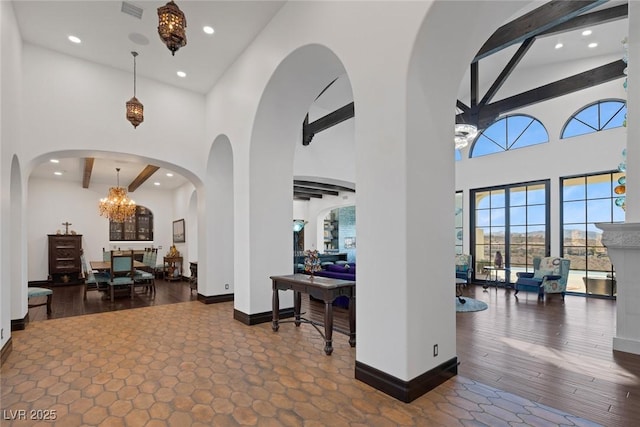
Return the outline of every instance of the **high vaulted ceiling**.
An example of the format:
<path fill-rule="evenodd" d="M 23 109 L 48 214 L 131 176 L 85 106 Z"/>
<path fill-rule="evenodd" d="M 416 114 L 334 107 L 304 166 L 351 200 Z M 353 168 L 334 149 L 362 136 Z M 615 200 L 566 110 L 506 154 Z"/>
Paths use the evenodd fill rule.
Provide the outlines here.
<path fill-rule="evenodd" d="M 143 11 L 140 19 L 121 12 L 123 1 L 48 1 L 14 0 L 13 4 L 21 35 L 25 42 L 132 73 L 132 50 L 138 51 L 137 76 L 152 79 L 202 94 L 206 94 L 225 71 L 262 30 L 286 2 L 282 1 L 222 1 L 178 0 L 177 4 L 187 17 L 187 45 L 172 56 L 157 35 L 157 8 L 167 1 L 134 0 L 126 2 Z M 569 75 L 558 76 L 546 71 L 561 63 L 606 63 L 620 58 L 623 53 L 621 41 L 627 34 L 627 19 L 616 19 L 597 23 L 588 21 L 572 30 L 556 25 L 556 31 L 549 27 L 540 32 L 520 60 L 510 71 L 505 84 L 496 89 L 492 101 L 501 100 L 539 86 L 520 77 L 528 70 L 537 69 L 547 84 Z M 524 36 L 509 45 L 503 42 L 504 49 L 491 51 L 489 55 L 478 55 L 476 79 L 477 101 L 486 95 L 521 47 Z M 120 161 L 96 158 L 91 175 L 91 183 L 113 184 L 115 180 L 115 167 L 121 167 L 120 180 L 122 185 L 129 185 L 145 168 L 147 164 L 124 164 Z M 582 16 L 626 5 L 626 1 L 585 0 L 568 2 L 555 0 L 550 2 L 537 1 L 530 4 L 513 21 L 537 8 L 547 6 L 547 11 L 540 16 L 537 25 L 544 27 L 543 19 L 555 19 L 555 25 L 563 18 L 549 17 L 554 8 L 580 3 L 585 8 L 577 14 Z M 33 176 L 51 177 L 54 170 L 65 170 L 64 179 L 76 180 L 80 186 L 85 175 L 85 159 L 62 159 L 58 165 L 44 163 L 33 172 Z M 340 78 L 326 94 L 317 100 L 318 107 L 327 111 L 332 111 L 353 100 L 348 79 Z M 167 171 L 159 169 L 141 186 L 148 188 L 172 188 L 185 182 L 184 178 L 177 176 L 165 183 Z M 471 68 L 461 83 L 458 98 L 461 103 L 470 107 L 472 102 Z M 67 38 L 70 34 L 82 38 L 82 44 L 71 44 Z M 207 35 L 201 30 L 207 24 L 215 29 L 214 35 Z M 521 25 L 515 25 L 511 31 L 524 33 Z M 188 75 L 182 79 L 175 74 L 179 69 Z M 593 30 L 589 36 L 581 35 L 586 28 Z M 553 48 L 559 42 L 563 43 L 563 49 Z M 594 49 L 587 46 L 592 42 L 599 44 Z M 156 181 L 162 184 L 158 187 L 153 186 Z"/>

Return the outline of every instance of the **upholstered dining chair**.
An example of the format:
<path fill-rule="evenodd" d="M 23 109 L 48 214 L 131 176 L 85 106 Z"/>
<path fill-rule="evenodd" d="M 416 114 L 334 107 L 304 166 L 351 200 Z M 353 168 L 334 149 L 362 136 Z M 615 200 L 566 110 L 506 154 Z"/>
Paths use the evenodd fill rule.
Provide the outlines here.
<path fill-rule="evenodd" d="M 110 279 L 109 281 L 111 302 L 113 302 L 115 298 L 115 289 L 129 288 L 131 299 L 134 295 L 134 284 L 135 270 L 133 266 L 134 257 L 133 250 L 128 251 L 111 251 L 111 256 Z"/>
<path fill-rule="evenodd" d="M 570 269 L 570 259 L 555 257 L 545 257 L 543 258 L 534 258 L 533 261 L 534 272 L 516 272 L 517 280 L 515 284 L 515 297 L 521 291 L 536 292 L 539 300 L 544 300 L 546 294 L 561 294 L 563 302 L 565 296 L 568 277 Z"/>
<path fill-rule="evenodd" d="M 90 269 L 83 253 L 81 253 L 80 257 L 84 281 L 85 282 L 84 293 L 84 300 L 87 300 L 87 291 L 92 291 L 96 290 L 105 294 L 109 291 L 109 274 L 105 272 L 94 271 Z"/>
<path fill-rule="evenodd" d="M 142 261 L 145 267 L 135 270 L 134 283 L 134 287 L 142 287 L 149 291 L 154 295 L 156 291 L 155 282 L 155 267 L 157 256 L 157 248 L 145 248 Z"/>
<path fill-rule="evenodd" d="M 455 268 L 456 278 L 466 280 L 467 284 L 470 283 L 473 270 L 472 257 L 470 254 L 457 254 L 455 258 Z"/>

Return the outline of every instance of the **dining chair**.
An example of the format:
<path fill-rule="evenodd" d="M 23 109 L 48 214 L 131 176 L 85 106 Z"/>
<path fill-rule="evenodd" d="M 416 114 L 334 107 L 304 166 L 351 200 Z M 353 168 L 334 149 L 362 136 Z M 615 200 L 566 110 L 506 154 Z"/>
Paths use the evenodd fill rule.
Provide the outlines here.
<path fill-rule="evenodd" d="M 83 278 L 85 283 L 84 292 L 84 300 L 87 300 L 87 291 L 92 291 L 96 290 L 105 294 L 109 291 L 109 274 L 105 272 L 94 271 L 90 269 L 83 253 L 81 253 L 80 257 L 82 269 Z"/>
<path fill-rule="evenodd" d="M 133 265 L 134 257 L 133 250 L 128 251 L 111 251 L 110 281 L 109 279 L 111 301 L 114 302 L 116 288 L 121 289 L 129 288 L 131 299 L 134 295 L 134 284 L 135 270 Z"/>
<path fill-rule="evenodd" d="M 155 281 L 155 266 L 157 254 L 157 248 L 145 248 L 142 262 L 146 265 L 139 269 L 135 269 L 134 283 L 134 287 L 143 287 L 148 291 L 150 291 L 154 296 L 156 292 Z"/>

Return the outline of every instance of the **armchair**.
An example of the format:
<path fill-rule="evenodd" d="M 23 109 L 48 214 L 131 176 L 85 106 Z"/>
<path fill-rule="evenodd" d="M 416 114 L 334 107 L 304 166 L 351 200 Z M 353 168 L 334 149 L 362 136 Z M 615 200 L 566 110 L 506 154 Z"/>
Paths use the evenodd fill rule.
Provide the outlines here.
<path fill-rule="evenodd" d="M 472 256 L 468 254 L 457 254 L 455 258 L 455 268 L 456 278 L 466 280 L 467 284 L 469 284 L 471 280 L 471 276 L 473 271 Z"/>
<path fill-rule="evenodd" d="M 570 266 L 570 260 L 557 257 L 546 257 L 533 259 L 534 272 L 517 272 L 517 280 L 515 284 L 515 296 L 521 290 L 531 292 L 537 292 L 539 300 L 543 300 L 545 294 L 558 293 L 562 295 L 563 302 L 565 294 Z"/>

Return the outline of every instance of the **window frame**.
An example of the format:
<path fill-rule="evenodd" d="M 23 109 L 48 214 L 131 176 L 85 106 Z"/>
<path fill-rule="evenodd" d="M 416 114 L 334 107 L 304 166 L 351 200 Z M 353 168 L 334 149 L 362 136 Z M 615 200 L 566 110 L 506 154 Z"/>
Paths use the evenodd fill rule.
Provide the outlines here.
<path fill-rule="evenodd" d="M 569 116 L 569 117 L 565 122 L 561 130 L 559 139 L 568 139 L 588 135 L 599 132 L 614 129 L 621 127 L 624 127 L 624 125 L 611 128 L 605 128 L 610 121 L 619 114 L 622 109 L 625 109 L 625 120 L 626 118 L 626 100 L 615 98 L 604 98 L 606 99 L 601 99 L 586 105 L 579 109 Z M 605 124 L 601 126 L 601 118 L 600 105 L 605 103 L 619 103 L 623 105 L 620 108 Z M 593 126 L 575 117 L 584 111 L 597 105 L 598 111 L 598 129 L 595 129 Z M 571 124 L 573 120 L 576 120 L 593 130 L 589 132 L 577 134 L 575 135 L 565 136 L 566 129 Z"/>
<path fill-rule="evenodd" d="M 153 212 L 149 209 L 140 205 L 136 205 L 136 213 L 133 217 L 133 228 L 135 231 L 135 239 L 128 238 L 127 232 L 131 233 L 131 230 L 127 231 L 127 224 L 131 224 L 132 220 L 125 220 L 125 222 L 120 223 L 109 220 L 109 226 L 108 230 L 110 243 L 111 242 L 136 241 L 143 242 L 153 241 L 154 229 Z M 141 220 L 144 218 L 149 220 L 149 229 L 147 233 L 145 226 L 141 228 Z M 141 234 L 146 234 L 147 238 L 143 239 L 139 238 Z M 119 234 L 119 237 L 115 234 Z"/>
<path fill-rule="evenodd" d="M 521 113 L 514 114 L 511 114 L 500 117 L 480 132 L 478 133 L 471 146 L 469 152 L 469 158 L 475 158 L 498 154 L 504 152 L 525 148 L 537 145 L 544 144 L 549 142 L 549 133 L 545 125 L 538 119 L 532 115 Z M 520 139 L 532 125 L 537 122 L 542 128 L 546 135 L 546 140 L 542 142 L 539 142 L 522 146 L 518 146 L 514 147 Z M 531 121 L 513 141 L 510 145 L 508 144 L 509 120 L 517 117 L 523 117 L 531 119 Z M 504 120 L 505 123 L 504 147 L 489 137 L 485 136 L 485 132 L 495 125 Z M 483 154 L 474 154 L 478 144 L 483 142 L 482 138 L 483 136 L 493 144 L 502 150 Z"/>

